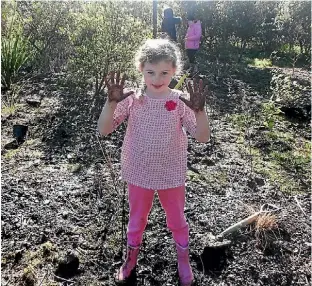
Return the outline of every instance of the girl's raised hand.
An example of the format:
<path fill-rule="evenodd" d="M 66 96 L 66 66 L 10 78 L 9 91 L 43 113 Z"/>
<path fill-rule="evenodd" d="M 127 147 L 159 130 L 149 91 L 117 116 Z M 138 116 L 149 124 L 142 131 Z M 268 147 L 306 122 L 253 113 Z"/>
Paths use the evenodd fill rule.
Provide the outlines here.
<path fill-rule="evenodd" d="M 201 78 L 198 83 L 197 79 L 193 79 L 193 88 L 190 81 L 187 84 L 187 90 L 190 95 L 190 99 L 189 100 L 181 96 L 179 98 L 189 107 L 195 112 L 199 112 L 204 110 L 207 94 L 208 96 L 208 86 L 203 87 L 203 82 Z"/>
<path fill-rule="evenodd" d="M 124 86 L 126 77 L 125 73 L 120 80 L 120 71 L 118 71 L 115 77 L 115 72 L 110 72 L 110 74 L 104 78 L 104 80 L 108 89 L 108 101 L 111 102 L 115 102 L 117 103 L 121 101 L 130 95 L 134 93 L 134 91 L 130 91 L 126 93 L 124 93 Z"/>

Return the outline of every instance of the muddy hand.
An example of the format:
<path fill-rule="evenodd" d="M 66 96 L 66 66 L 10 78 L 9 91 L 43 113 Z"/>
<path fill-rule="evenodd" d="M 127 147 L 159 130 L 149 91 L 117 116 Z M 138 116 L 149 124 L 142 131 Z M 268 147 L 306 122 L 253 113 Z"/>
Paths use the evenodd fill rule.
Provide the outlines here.
<path fill-rule="evenodd" d="M 190 99 L 189 100 L 181 96 L 180 97 L 181 100 L 189 107 L 195 112 L 199 112 L 204 110 L 205 105 L 206 97 L 208 94 L 208 86 L 203 87 L 203 82 L 201 78 L 199 81 L 193 78 L 193 88 L 191 82 L 189 81 L 187 85 L 187 90 L 190 95 Z"/>
<path fill-rule="evenodd" d="M 115 72 L 110 72 L 110 74 L 104 78 L 104 80 L 108 89 L 108 101 L 111 102 L 117 102 L 117 103 L 121 101 L 130 95 L 134 93 L 134 91 L 129 91 L 131 92 L 124 93 L 124 86 L 126 77 L 125 73 L 120 79 L 120 72 L 118 71 L 115 76 Z"/>

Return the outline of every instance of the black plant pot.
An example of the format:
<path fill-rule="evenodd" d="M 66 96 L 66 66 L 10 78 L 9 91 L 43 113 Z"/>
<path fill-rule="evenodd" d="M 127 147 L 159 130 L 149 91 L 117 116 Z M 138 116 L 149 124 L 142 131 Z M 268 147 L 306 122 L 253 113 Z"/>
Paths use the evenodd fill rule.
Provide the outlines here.
<path fill-rule="evenodd" d="M 21 143 L 25 141 L 25 138 L 28 130 L 28 126 L 24 125 L 15 124 L 17 125 L 13 125 L 13 134 L 14 138 L 19 142 L 17 143 Z"/>

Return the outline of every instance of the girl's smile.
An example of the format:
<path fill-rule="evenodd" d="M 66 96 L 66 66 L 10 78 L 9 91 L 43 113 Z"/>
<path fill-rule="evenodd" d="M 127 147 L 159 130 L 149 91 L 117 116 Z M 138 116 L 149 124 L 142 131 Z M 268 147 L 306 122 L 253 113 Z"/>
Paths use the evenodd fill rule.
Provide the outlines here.
<path fill-rule="evenodd" d="M 152 84 L 153 87 L 157 89 L 159 89 L 164 85 L 156 85 Z"/>

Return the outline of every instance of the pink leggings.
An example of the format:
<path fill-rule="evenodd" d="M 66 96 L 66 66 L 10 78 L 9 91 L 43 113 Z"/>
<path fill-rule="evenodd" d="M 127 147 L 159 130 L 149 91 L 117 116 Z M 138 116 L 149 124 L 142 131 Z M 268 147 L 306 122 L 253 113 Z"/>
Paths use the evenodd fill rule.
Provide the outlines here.
<path fill-rule="evenodd" d="M 166 214 L 167 225 L 171 232 L 176 243 L 183 247 L 187 247 L 189 240 L 189 228 L 184 215 L 185 197 L 185 186 L 178 187 L 157 191 L 161 204 Z M 128 194 L 130 211 L 127 238 L 128 245 L 135 246 L 139 246 L 142 241 L 143 233 L 147 224 L 148 217 L 153 203 L 154 194 L 154 190 L 146 189 L 130 184 L 128 184 Z"/>

